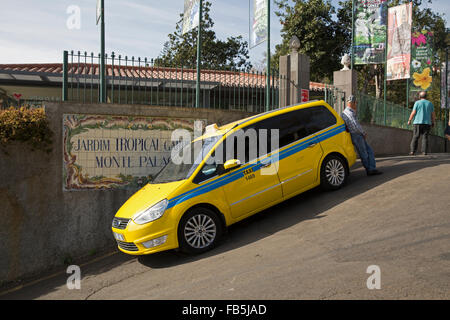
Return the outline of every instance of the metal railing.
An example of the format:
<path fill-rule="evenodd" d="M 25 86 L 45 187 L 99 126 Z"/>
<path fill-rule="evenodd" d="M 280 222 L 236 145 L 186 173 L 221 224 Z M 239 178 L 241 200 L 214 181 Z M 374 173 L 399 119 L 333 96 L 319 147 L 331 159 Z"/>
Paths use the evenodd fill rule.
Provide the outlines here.
<path fill-rule="evenodd" d="M 182 67 L 177 68 L 161 66 L 153 59 L 117 56 L 113 52 L 110 56 L 106 55 L 106 81 L 107 103 L 130 104 L 141 104 L 159 106 L 184 107 L 195 107 L 197 74 L 195 69 Z M 261 72 L 254 72 L 238 70 L 202 70 L 200 81 L 200 95 L 201 107 L 205 108 L 239 110 L 251 112 L 262 112 L 266 110 L 266 75 Z M 99 101 L 100 83 L 100 55 L 64 51 L 63 76 L 63 100 L 81 103 L 95 103 Z M 273 70 L 270 77 L 270 92 L 269 109 L 279 108 L 279 86 L 287 80 L 279 76 L 277 71 Z"/>
<path fill-rule="evenodd" d="M 346 97 L 345 92 L 331 85 L 325 85 L 324 92 L 324 100 L 331 106 L 332 106 L 337 113 L 340 114 L 344 111 L 346 104 Z"/>
<path fill-rule="evenodd" d="M 380 99 L 361 93 L 356 94 L 358 109 L 358 118 L 361 122 L 387 126 L 411 130 L 412 126 L 407 124 L 411 111 L 411 109 L 405 107 L 388 101 L 386 101 L 386 109 L 384 106 L 384 100 Z M 432 134 L 443 137 L 443 133 L 446 127 L 446 123 L 445 120 L 437 120 L 431 131 Z"/>

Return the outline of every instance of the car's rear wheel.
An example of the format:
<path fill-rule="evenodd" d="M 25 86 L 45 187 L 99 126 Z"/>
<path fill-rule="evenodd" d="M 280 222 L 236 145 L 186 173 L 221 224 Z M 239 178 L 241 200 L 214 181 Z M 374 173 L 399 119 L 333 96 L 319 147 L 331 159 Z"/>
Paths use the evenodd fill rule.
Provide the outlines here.
<path fill-rule="evenodd" d="M 336 155 L 329 156 L 323 161 L 321 169 L 321 185 L 324 189 L 331 190 L 335 190 L 340 188 L 346 183 L 348 176 L 348 170 L 345 161 L 340 157 Z"/>
<path fill-rule="evenodd" d="M 215 212 L 207 208 L 199 207 L 192 209 L 183 216 L 180 222 L 178 230 L 178 235 L 181 251 L 188 253 L 199 253 L 207 251 L 213 248 L 217 243 L 222 233 L 222 226 L 220 220 Z"/>

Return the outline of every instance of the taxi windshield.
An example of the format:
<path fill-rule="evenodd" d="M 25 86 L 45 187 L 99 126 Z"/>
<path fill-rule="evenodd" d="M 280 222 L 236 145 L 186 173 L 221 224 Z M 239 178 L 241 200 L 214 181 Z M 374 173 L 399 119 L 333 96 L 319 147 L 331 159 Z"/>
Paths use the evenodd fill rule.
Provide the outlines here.
<path fill-rule="evenodd" d="M 220 139 L 222 135 L 217 135 L 183 145 L 180 143 L 176 146 L 172 152 L 172 156 L 169 161 L 150 183 L 155 184 L 173 182 L 188 179 L 199 165 L 208 153 Z"/>

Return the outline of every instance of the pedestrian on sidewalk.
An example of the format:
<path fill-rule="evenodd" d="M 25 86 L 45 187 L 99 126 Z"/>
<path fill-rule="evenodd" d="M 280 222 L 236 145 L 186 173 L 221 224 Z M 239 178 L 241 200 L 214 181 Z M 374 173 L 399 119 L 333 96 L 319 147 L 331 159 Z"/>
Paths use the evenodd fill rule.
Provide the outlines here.
<path fill-rule="evenodd" d="M 366 170 L 367 176 L 377 175 L 383 173 L 376 169 L 376 163 L 373 151 L 369 144 L 366 142 L 367 134 L 362 127 L 357 119 L 356 114 L 357 110 L 356 97 L 352 95 L 347 99 L 347 106 L 343 112 L 342 117 L 351 136 L 352 142 L 360 157 L 363 165 Z"/>
<path fill-rule="evenodd" d="M 419 100 L 415 102 L 413 109 L 411 113 L 408 121 L 408 125 L 410 125 L 412 120 L 414 126 L 413 131 L 413 135 L 410 146 L 410 155 L 414 155 L 417 151 L 418 143 L 419 138 L 422 136 L 422 145 L 421 150 L 423 155 L 427 155 L 428 145 L 428 139 L 431 127 L 433 127 L 436 119 L 433 105 L 427 98 L 427 91 L 423 91 L 419 93 Z"/>
<path fill-rule="evenodd" d="M 444 133 L 446 138 L 450 141 L 450 118 Z"/>

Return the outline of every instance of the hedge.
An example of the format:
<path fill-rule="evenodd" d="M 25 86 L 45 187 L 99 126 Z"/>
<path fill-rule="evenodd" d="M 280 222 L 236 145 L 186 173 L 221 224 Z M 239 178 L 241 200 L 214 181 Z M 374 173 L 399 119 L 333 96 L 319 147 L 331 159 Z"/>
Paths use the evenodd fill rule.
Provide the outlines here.
<path fill-rule="evenodd" d="M 5 147 L 15 141 L 26 143 L 31 146 L 31 150 L 41 150 L 47 152 L 51 152 L 52 139 L 53 133 L 49 127 L 49 123 L 46 116 L 44 108 L 36 108 L 32 109 L 23 107 L 17 109 L 12 107 L 8 109 L 0 111 L 0 146 Z"/>

